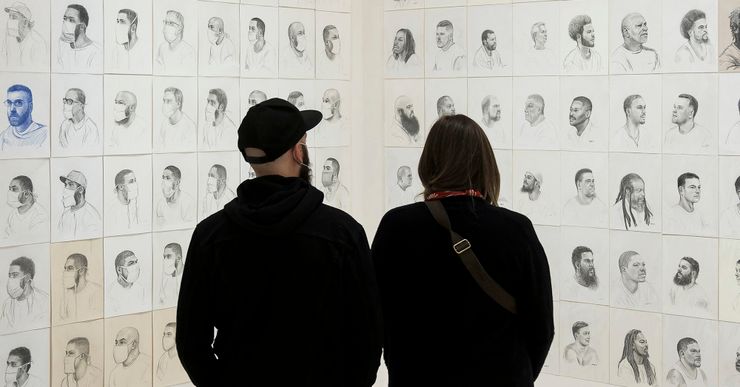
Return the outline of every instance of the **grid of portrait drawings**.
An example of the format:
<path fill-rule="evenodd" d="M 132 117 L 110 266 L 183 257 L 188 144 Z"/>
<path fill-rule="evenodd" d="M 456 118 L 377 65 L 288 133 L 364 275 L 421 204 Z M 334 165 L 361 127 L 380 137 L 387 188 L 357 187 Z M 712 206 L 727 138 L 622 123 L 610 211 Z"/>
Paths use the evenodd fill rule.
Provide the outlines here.
<path fill-rule="evenodd" d="M 0 85 L 6 98 L 7 126 L 0 127 L 0 181 L 9 185 L 4 206 L 0 206 L 0 289 L 0 362 L 6 382 L 21 386 L 161 386 L 188 383 L 175 349 L 177 295 L 191 233 L 197 222 L 216 212 L 234 198 L 240 181 L 254 176 L 236 148 L 238 125 L 250 107 L 271 97 L 283 97 L 301 109 L 321 109 L 324 119 L 309 135 L 310 152 L 326 203 L 349 211 L 350 71 L 350 3 L 346 0 L 264 0 L 219 2 L 187 0 L 3 0 L 0 9 Z"/>
<path fill-rule="evenodd" d="M 417 165 L 426 132 L 440 115 L 465 113 L 480 124 L 492 143 L 502 176 L 501 206 L 525 214 L 532 220 L 550 261 L 555 304 L 556 335 L 544 372 L 617 385 L 740 386 L 740 72 L 740 0 L 583 0 L 520 2 L 480 0 L 386 0 L 384 17 L 386 208 L 421 200 Z"/>

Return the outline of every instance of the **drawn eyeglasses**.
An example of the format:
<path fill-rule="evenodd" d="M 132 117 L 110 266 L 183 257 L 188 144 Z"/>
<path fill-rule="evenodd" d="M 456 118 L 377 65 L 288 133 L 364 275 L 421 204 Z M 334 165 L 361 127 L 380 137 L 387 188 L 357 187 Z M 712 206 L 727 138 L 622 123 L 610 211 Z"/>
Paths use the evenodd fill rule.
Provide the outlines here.
<path fill-rule="evenodd" d="M 80 103 L 82 102 L 78 101 L 68 98 L 62 98 L 63 103 L 66 105 L 71 105 L 75 103 Z"/>
<path fill-rule="evenodd" d="M 168 20 L 163 20 L 163 25 L 168 26 L 179 28 L 181 28 L 181 25 L 174 21 Z"/>

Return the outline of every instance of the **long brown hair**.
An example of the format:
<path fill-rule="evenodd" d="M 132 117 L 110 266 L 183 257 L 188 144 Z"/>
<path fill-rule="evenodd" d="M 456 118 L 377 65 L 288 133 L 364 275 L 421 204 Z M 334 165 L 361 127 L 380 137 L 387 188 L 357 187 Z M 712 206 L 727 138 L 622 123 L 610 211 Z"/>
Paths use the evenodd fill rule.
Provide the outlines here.
<path fill-rule="evenodd" d="M 500 189 L 500 175 L 494 154 L 487 136 L 477 123 L 465 115 L 459 114 L 440 118 L 430 129 L 419 163 L 418 170 L 419 177 L 424 187 L 424 195 L 443 190 L 458 190 L 475 189 L 481 192 L 485 200 L 493 205 L 497 205 Z"/>

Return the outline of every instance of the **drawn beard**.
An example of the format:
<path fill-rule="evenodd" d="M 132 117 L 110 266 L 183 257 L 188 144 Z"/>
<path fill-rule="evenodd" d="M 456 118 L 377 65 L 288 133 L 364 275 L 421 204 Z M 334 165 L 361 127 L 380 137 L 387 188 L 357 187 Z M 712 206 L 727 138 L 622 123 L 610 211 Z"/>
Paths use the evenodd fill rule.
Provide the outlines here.
<path fill-rule="evenodd" d="M 598 278 L 595 273 L 595 269 L 589 269 L 585 271 L 579 267 L 579 276 L 582 281 L 585 285 L 585 286 L 590 288 L 598 285 Z"/>
<path fill-rule="evenodd" d="M 521 187 L 520 191 L 524 193 L 530 193 L 534 191 L 534 185 L 528 186 L 525 184 Z"/>
<path fill-rule="evenodd" d="M 676 273 L 673 280 L 674 284 L 678 285 L 679 286 L 684 286 L 689 285 L 692 281 L 691 276 L 684 276 L 679 273 Z"/>
<path fill-rule="evenodd" d="M 404 112 L 400 112 L 400 122 L 402 127 L 407 134 L 414 136 L 418 134 L 420 130 L 420 126 L 418 120 L 416 116 L 410 117 Z"/>

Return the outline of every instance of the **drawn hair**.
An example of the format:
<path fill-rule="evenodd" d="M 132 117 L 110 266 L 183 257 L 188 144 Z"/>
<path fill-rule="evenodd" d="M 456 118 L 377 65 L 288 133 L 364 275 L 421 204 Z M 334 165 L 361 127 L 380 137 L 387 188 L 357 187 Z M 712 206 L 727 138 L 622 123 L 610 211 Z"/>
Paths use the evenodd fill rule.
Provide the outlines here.
<path fill-rule="evenodd" d="M 165 328 L 176 328 L 177 324 L 176 322 L 170 322 L 165 325 Z"/>
<path fill-rule="evenodd" d="M 133 173 L 133 171 L 129 169 L 123 169 L 117 173 L 114 179 L 114 182 L 117 189 L 119 185 L 121 185 L 125 184 L 125 176 L 130 173 Z"/>
<path fill-rule="evenodd" d="M 435 122 L 430 130 L 418 164 L 418 175 L 424 188 L 424 195 L 443 190 L 458 190 L 477 189 L 483 196 L 484 200 L 494 205 L 498 205 L 501 178 L 494 153 L 486 134 L 476 122 L 464 115 L 458 114 L 442 117 Z"/>
<path fill-rule="evenodd" d="M 128 9 L 121 9 L 117 12 L 126 14 L 127 18 L 129 21 L 131 26 L 137 26 L 138 28 L 138 19 L 137 14 L 134 10 Z"/>
<path fill-rule="evenodd" d="M 736 179 L 734 184 L 735 188 L 736 191 L 740 191 L 740 174 Z"/>
<path fill-rule="evenodd" d="M 135 255 L 132 251 L 128 250 L 124 250 L 118 254 L 115 259 L 114 266 L 116 269 L 123 266 L 125 259 Z"/>
<path fill-rule="evenodd" d="M 255 22 L 257 30 L 259 30 L 259 31 L 264 38 L 264 36 L 266 28 L 265 24 L 263 20 L 257 17 L 256 17 L 249 20 Z"/>
<path fill-rule="evenodd" d="M 214 26 L 217 27 L 218 31 L 216 32 L 220 33 L 224 32 L 224 29 L 225 25 L 223 19 L 219 17 L 211 17 L 208 22 L 209 26 L 213 21 Z"/>
<path fill-rule="evenodd" d="M 66 7 L 78 11 L 80 22 L 86 26 L 87 28 L 89 25 L 89 15 L 85 7 L 79 4 L 70 4 Z"/>
<path fill-rule="evenodd" d="M 80 253 L 74 253 L 70 255 L 69 255 L 67 259 L 71 259 L 73 262 L 75 267 L 80 268 L 87 268 L 88 264 L 88 260 L 86 256 Z"/>
<path fill-rule="evenodd" d="M 696 9 L 692 9 L 687 12 L 682 19 L 680 23 L 680 30 L 681 34 L 685 39 L 689 39 L 689 32 L 693 27 L 696 21 L 702 19 L 706 19 L 706 15 L 703 11 Z"/>
<path fill-rule="evenodd" d="M 625 114 L 626 117 L 627 115 L 627 109 L 629 109 L 632 107 L 632 103 L 637 99 L 642 97 L 641 95 L 637 94 L 632 94 L 625 98 L 624 102 L 623 103 L 623 110 Z"/>
<path fill-rule="evenodd" d="M 164 93 L 171 92 L 173 95 L 177 104 L 179 105 L 178 110 L 182 111 L 183 101 L 183 95 L 182 91 L 178 88 L 174 87 L 167 87 L 164 91 Z"/>
<path fill-rule="evenodd" d="M 576 265 L 581 263 L 582 258 L 582 254 L 586 253 L 590 253 L 593 254 L 593 250 L 588 247 L 584 246 L 577 246 L 572 252 L 572 257 L 571 257 L 573 268 L 576 269 Z"/>
<path fill-rule="evenodd" d="M 403 58 L 404 64 L 408 61 L 411 56 L 415 54 L 415 41 L 412 33 L 409 29 L 403 28 L 396 32 L 403 32 L 406 38 L 404 48 L 405 53 Z"/>
<path fill-rule="evenodd" d="M 327 42 L 329 35 L 330 31 L 333 30 L 337 30 L 337 34 L 338 32 L 338 30 L 336 26 L 332 25 L 326 25 L 323 29 L 322 33 L 322 37 L 324 42 Z"/>
<path fill-rule="evenodd" d="M 740 29 L 740 7 L 739 7 L 732 10 L 729 15 L 729 25 L 730 23 L 731 32 L 735 32 L 739 27 Z M 733 39 L 734 41 L 735 34 L 733 34 Z"/>
<path fill-rule="evenodd" d="M 579 170 L 578 170 L 575 175 L 575 184 L 577 188 L 578 182 L 580 182 L 581 181 L 584 174 L 589 173 L 593 173 L 591 169 L 587 168 L 583 168 Z"/>
<path fill-rule="evenodd" d="M 21 360 L 21 364 L 24 364 L 24 367 L 27 366 L 26 370 L 27 374 L 30 371 L 32 358 L 31 355 L 31 351 L 27 347 L 21 346 L 22 347 L 17 347 L 9 351 L 8 357 L 13 356 L 18 356 Z"/>
<path fill-rule="evenodd" d="M 698 100 L 693 96 L 689 94 L 682 93 L 677 97 L 687 99 L 689 102 L 689 107 L 690 105 L 693 109 L 693 114 L 692 118 L 695 118 L 698 113 Z"/>
<path fill-rule="evenodd" d="M 691 172 L 687 172 L 682 174 L 677 178 L 677 187 L 684 187 L 685 189 L 685 181 L 688 179 L 695 179 L 699 180 L 699 176 Z"/>
<path fill-rule="evenodd" d="M 577 102 L 575 101 L 581 102 L 581 103 L 586 111 L 592 111 L 592 102 L 588 97 L 582 96 L 578 96 L 574 98 L 572 102 Z"/>
<path fill-rule="evenodd" d="M 82 353 L 89 355 L 90 351 L 90 345 L 89 340 L 85 337 L 76 337 L 71 339 L 70 339 L 67 344 L 71 344 L 73 345 Z"/>
<path fill-rule="evenodd" d="M 32 193 L 34 192 L 34 189 L 32 181 L 30 178 L 24 175 L 20 175 L 15 177 L 10 181 L 18 181 L 18 183 L 21 189 L 25 191 L 28 191 Z"/>
<path fill-rule="evenodd" d="M 481 35 L 481 39 L 482 43 L 486 41 L 488 37 L 488 35 L 493 34 L 495 34 L 494 31 L 490 30 L 491 29 L 487 29 L 483 31 Z"/>
<path fill-rule="evenodd" d="M 168 10 L 165 15 L 170 15 L 174 16 L 174 17 L 180 25 L 181 27 L 179 32 L 182 37 L 184 30 L 184 19 L 183 15 L 179 12 L 175 10 Z"/>
<path fill-rule="evenodd" d="M 330 157 L 326 159 L 326 161 L 331 163 L 335 173 L 338 177 L 340 170 L 340 165 L 336 158 L 332 158 L 334 157 Z"/>
<path fill-rule="evenodd" d="M 86 103 L 86 96 L 85 92 L 81 89 L 77 88 L 71 88 L 67 90 L 75 93 L 79 102 L 83 105 L 87 104 Z"/>
<path fill-rule="evenodd" d="M 294 105 L 297 103 L 298 98 L 302 97 L 304 96 L 302 92 L 298 91 L 294 91 L 290 92 L 287 98 L 288 102 L 289 102 Z"/>
<path fill-rule="evenodd" d="M 19 266 L 21 272 L 25 274 L 25 275 L 29 275 L 32 280 L 35 275 L 35 265 L 34 261 L 27 257 L 22 256 L 15 259 L 11 262 L 9 266 Z"/>
<path fill-rule="evenodd" d="M 583 36 L 583 30 L 585 25 L 592 24 L 591 18 L 587 15 L 576 15 L 570 22 L 568 27 L 568 31 L 569 35 L 572 40 L 577 41 L 578 34 L 579 35 Z"/>
<path fill-rule="evenodd" d="M 680 259 L 685 261 L 690 265 L 692 272 L 696 272 L 696 278 L 698 278 L 700 270 L 700 267 L 698 261 L 697 262 L 694 258 L 687 256 L 685 256 Z"/>
<path fill-rule="evenodd" d="M 211 168 L 215 169 L 218 176 L 221 180 L 227 180 L 227 171 L 226 169 L 223 165 L 219 164 L 213 164 Z"/>
<path fill-rule="evenodd" d="M 305 32 L 305 27 L 301 22 L 295 21 L 290 24 L 288 28 L 288 36 L 292 47 L 295 48 L 297 41 L 296 43 L 297 35 L 297 29 L 301 26 L 304 30 L 304 34 Z"/>
<path fill-rule="evenodd" d="M 680 357 L 680 352 L 685 352 L 690 344 L 698 344 L 697 340 L 694 339 L 690 337 L 684 337 L 677 342 L 677 352 Z"/>
<path fill-rule="evenodd" d="M 533 24 L 531 28 L 531 36 L 534 43 L 536 35 L 539 31 L 539 27 L 541 26 L 545 26 L 545 23 L 540 21 Z"/>
<path fill-rule="evenodd" d="M 453 24 L 448 20 L 442 20 L 437 24 L 437 28 L 443 27 L 447 29 L 448 30 L 453 31 L 454 29 Z"/>
<path fill-rule="evenodd" d="M 406 173 L 411 173 L 411 168 L 408 166 L 403 165 L 399 167 L 397 171 L 397 180 L 399 181 L 403 178 Z"/>
<path fill-rule="evenodd" d="M 619 364 L 623 361 L 626 360 L 632 369 L 636 383 L 641 383 L 642 381 L 639 372 L 637 362 L 632 355 L 635 351 L 634 347 L 634 343 L 638 335 L 642 333 L 640 330 L 632 329 L 625 335 L 622 356 L 620 360 L 617 364 Z M 656 377 L 654 367 L 650 362 L 649 358 L 647 356 L 643 358 L 643 363 L 645 370 L 648 385 L 653 385 L 656 381 Z"/>
<path fill-rule="evenodd" d="M 578 332 L 581 329 L 589 326 L 589 324 L 583 321 L 576 321 L 572 326 L 572 334 L 575 339 L 575 336 Z"/>
<path fill-rule="evenodd" d="M 28 97 L 28 101 L 33 101 L 33 96 L 32 92 L 30 88 L 24 85 L 20 84 L 15 84 L 11 86 L 7 89 L 7 93 L 14 92 L 22 92 L 26 93 Z"/>
<path fill-rule="evenodd" d="M 216 98 L 220 108 L 221 107 L 224 109 L 221 111 L 225 111 L 228 103 L 228 99 L 226 93 L 221 89 L 219 88 L 209 89 L 208 95 L 213 94 Z"/>
<path fill-rule="evenodd" d="M 623 220 L 626 230 L 637 225 L 636 218 L 632 212 L 632 208 L 630 204 L 630 197 L 633 189 L 632 182 L 638 180 L 644 182 L 644 181 L 637 173 L 630 173 L 625 175 L 620 182 L 620 187 L 619 192 L 615 201 L 615 204 L 621 202 L 623 216 Z M 644 220 L 647 225 L 651 224 L 652 213 L 647 204 L 647 197 L 645 200 L 645 211 Z"/>
<path fill-rule="evenodd" d="M 181 172 L 179 168 L 173 165 L 169 165 L 163 169 L 166 170 L 170 171 L 175 178 L 178 183 L 181 179 L 181 175 L 182 176 Z"/>
<path fill-rule="evenodd" d="M 619 257 L 618 261 L 618 265 L 620 272 L 628 266 L 628 264 L 632 257 L 633 257 L 640 254 L 639 253 L 635 251 L 629 250 L 631 251 L 626 251 L 622 253 Z"/>
<path fill-rule="evenodd" d="M 623 17 L 621 24 L 621 33 L 623 38 L 627 37 L 626 32 L 629 29 L 628 22 L 631 18 L 638 16 L 642 17 L 641 13 L 633 12 L 629 13 Z"/>

